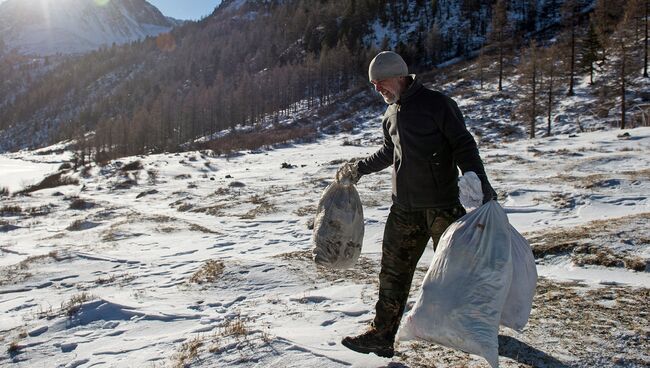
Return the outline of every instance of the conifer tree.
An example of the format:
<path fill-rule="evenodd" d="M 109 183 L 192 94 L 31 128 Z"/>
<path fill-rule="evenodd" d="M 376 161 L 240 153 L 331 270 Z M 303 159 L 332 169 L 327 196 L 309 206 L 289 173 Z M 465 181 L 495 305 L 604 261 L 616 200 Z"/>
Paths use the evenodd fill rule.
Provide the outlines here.
<path fill-rule="evenodd" d="M 594 85 L 594 73 L 596 69 L 597 63 L 599 60 L 599 52 L 602 48 L 598 37 L 595 31 L 593 24 L 590 22 L 583 40 L 581 43 L 581 48 L 580 50 L 581 58 L 579 62 L 579 66 L 580 70 L 588 72 L 590 79 L 590 85 Z"/>

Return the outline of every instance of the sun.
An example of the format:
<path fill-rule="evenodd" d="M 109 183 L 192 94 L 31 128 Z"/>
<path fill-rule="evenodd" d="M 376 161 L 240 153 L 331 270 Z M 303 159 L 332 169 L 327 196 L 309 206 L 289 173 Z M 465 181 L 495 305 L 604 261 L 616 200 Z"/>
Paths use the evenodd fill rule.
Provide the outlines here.
<path fill-rule="evenodd" d="M 97 5 L 102 6 L 106 5 L 110 0 L 94 0 L 94 1 Z"/>

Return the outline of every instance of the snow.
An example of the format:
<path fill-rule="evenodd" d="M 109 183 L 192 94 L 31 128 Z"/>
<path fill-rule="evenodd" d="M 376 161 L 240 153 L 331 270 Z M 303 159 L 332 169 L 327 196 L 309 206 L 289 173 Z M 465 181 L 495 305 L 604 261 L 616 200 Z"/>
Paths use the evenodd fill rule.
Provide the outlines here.
<path fill-rule="evenodd" d="M 2 187 L 8 188 L 10 192 L 13 192 L 22 189 L 29 185 L 34 184 L 44 178 L 44 174 L 55 170 L 60 165 L 53 164 L 26 162 L 22 160 L 4 157 L 0 157 L 0 169 L 1 167 L 0 180 Z"/>
<path fill-rule="evenodd" d="M 350 271 L 336 272 L 317 268 L 310 259 L 311 231 L 308 227 L 320 195 L 342 161 L 374 153 L 380 133 L 379 119 L 373 117 L 357 125 L 352 132 L 326 136 L 314 143 L 298 144 L 219 158 L 202 151 L 124 158 L 82 176 L 77 173 L 79 184 L 36 191 L 27 197 L 4 197 L 1 204 L 21 206 L 21 214 L 3 213 L 0 219 L 0 334 L 5 345 L 16 343 L 16 352 L 0 356 L 0 363 L 18 367 L 165 366 L 190 361 L 192 367 L 232 366 L 237 367 L 376 367 L 389 365 L 390 360 L 351 352 L 340 345 L 341 337 L 362 331 L 373 317 L 383 228 L 390 204 L 390 170 L 363 177 L 358 186 L 364 209 L 366 232 L 360 264 Z M 572 228 L 595 219 L 607 219 L 650 212 L 648 169 L 650 165 L 650 128 L 628 129 L 629 139 L 619 139 L 619 129 L 499 143 L 480 147 L 490 178 L 513 225 L 525 235 L 554 228 Z M 611 287 L 649 288 L 649 273 L 604 266 L 577 266 L 564 255 L 549 255 L 539 260 L 538 273 L 555 282 L 578 280 L 588 286 L 581 292 Z M 48 175 L 71 156 L 46 149 L 37 153 L 29 151 L 0 155 L 0 185 L 16 191 L 21 185 Z M 211 260 L 223 263 L 223 271 L 212 281 L 197 283 L 189 280 Z M 555 359 L 572 360 L 575 353 L 558 348 L 549 352 Z M 121 170 L 124 165 L 140 159 L 145 169 L 131 172 Z M 506 367 L 518 366 L 516 355 L 503 355 L 499 362 Z M 457 358 L 474 368 L 484 364 L 480 359 L 463 355 Z M 425 271 L 433 256 L 429 246 L 418 266 Z M 93 205 L 74 210 L 70 205 L 77 198 Z M 198 345 L 195 358 L 182 358 L 190 353 L 192 344 Z M 30 209 L 47 208 L 41 216 L 30 215 Z M 552 341 L 550 331 L 539 339 Z M 533 317 L 545 307 L 542 303 L 533 312 Z M 638 254 L 649 254 L 645 243 Z M 293 165 L 283 170 L 282 163 Z"/>
<path fill-rule="evenodd" d="M 4 36 L 5 41 L 10 48 L 16 48 L 23 54 L 44 55 L 82 53 L 115 43 L 121 44 L 142 39 L 148 36 L 153 36 L 172 30 L 172 24 L 147 2 L 138 10 L 144 14 L 131 14 L 127 4 L 120 1 L 101 3 L 82 0 L 59 0 L 55 2 L 51 0 L 10 0 L 0 5 L 0 31 Z M 155 22 L 158 24 L 151 24 L 147 22 Z"/>

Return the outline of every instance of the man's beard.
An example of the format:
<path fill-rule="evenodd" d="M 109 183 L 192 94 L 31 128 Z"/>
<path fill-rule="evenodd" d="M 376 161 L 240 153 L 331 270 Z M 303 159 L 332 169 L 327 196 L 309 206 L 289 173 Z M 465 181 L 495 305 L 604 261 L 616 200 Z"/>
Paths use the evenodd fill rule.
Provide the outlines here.
<path fill-rule="evenodd" d="M 390 105 L 393 104 L 398 101 L 398 96 L 394 95 L 390 93 L 386 94 L 382 94 L 380 93 L 386 103 L 386 104 Z"/>

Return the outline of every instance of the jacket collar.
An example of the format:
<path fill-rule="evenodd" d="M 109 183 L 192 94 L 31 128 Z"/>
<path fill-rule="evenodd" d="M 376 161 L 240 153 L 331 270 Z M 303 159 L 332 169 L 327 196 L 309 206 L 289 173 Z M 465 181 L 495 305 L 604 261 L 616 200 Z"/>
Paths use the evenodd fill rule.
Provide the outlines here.
<path fill-rule="evenodd" d="M 411 98 L 417 94 L 422 88 L 424 88 L 422 84 L 414 77 L 414 78 L 410 86 L 401 94 L 399 99 L 396 103 L 396 104 L 401 105 L 408 102 Z"/>

